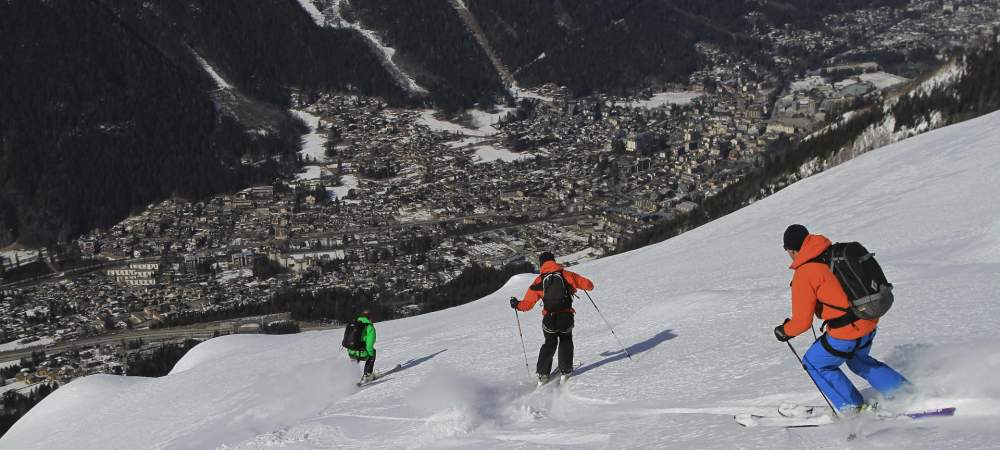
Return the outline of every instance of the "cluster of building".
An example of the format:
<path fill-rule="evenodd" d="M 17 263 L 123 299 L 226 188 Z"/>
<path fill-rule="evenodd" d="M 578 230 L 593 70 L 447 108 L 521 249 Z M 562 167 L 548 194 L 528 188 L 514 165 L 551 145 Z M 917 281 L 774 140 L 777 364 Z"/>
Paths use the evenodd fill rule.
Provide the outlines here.
<path fill-rule="evenodd" d="M 48 353 L 41 350 L 34 355 L 7 364 L 18 365 L 17 370 L 13 377 L 5 378 L 0 388 L 0 392 L 5 392 L 9 390 L 26 390 L 39 383 L 56 382 L 63 384 L 77 377 L 98 373 L 124 374 L 123 364 L 125 352 L 123 345 L 104 344 Z"/>
<path fill-rule="evenodd" d="M 907 7 L 896 9 L 886 7 L 852 11 L 844 14 L 827 16 L 823 22 L 830 30 L 829 35 L 843 37 L 843 43 L 852 45 L 837 58 L 843 60 L 856 60 L 857 56 L 886 51 L 909 53 L 929 50 L 940 55 L 947 55 L 951 50 L 975 44 L 990 37 L 993 33 L 1000 17 L 1000 3 L 996 0 L 911 0 Z M 855 41 L 850 40 L 851 35 L 855 37 Z"/>

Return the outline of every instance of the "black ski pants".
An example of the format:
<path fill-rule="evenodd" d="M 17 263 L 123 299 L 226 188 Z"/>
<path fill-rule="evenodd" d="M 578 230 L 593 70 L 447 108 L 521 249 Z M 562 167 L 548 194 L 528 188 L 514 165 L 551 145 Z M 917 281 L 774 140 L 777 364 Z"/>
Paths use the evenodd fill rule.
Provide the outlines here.
<path fill-rule="evenodd" d="M 536 368 L 536 373 L 547 375 L 551 373 L 552 361 L 558 347 L 558 367 L 561 373 L 572 373 L 574 347 L 572 339 L 572 329 L 574 325 L 573 312 L 565 312 L 549 313 L 544 317 L 542 322 L 545 341 L 540 348 Z"/>
<path fill-rule="evenodd" d="M 365 375 L 369 375 L 373 373 L 376 356 L 376 351 L 373 349 L 371 356 L 366 359 L 356 359 L 357 362 L 365 361 L 364 372 Z"/>

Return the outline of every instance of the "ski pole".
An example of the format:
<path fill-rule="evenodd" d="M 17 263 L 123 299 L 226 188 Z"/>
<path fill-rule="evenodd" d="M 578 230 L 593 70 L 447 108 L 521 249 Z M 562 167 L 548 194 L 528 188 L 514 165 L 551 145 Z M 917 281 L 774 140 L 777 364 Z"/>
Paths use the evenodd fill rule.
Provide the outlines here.
<path fill-rule="evenodd" d="M 630 360 L 632 360 L 631 356 L 626 348 L 621 341 L 614 332 L 613 328 L 601 311 L 599 309 L 594 301 L 587 291 L 584 291 L 588 298 L 608 327 L 611 333 L 615 338 L 620 346 L 621 346 L 622 350 Z"/>
<path fill-rule="evenodd" d="M 839 410 L 833 406 L 831 402 L 823 392 L 815 379 L 812 375 L 808 370 L 802 358 L 800 358 L 797 352 L 789 339 L 786 343 L 799 362 L 803 369 L 807 374 L 812 382 L 833 412 L 836 416 L 840 416 Z"/>
<path fill-rule="evenodd" d="M 521 325 L 519 320 L 519 316 L 516 309 L 514 312 L 516 320 L 523 351 L 525 363 L 526 370 L 530 373 L 529 365 L 526 353 L 526 349 L 524 341 L 523 336 Z"/>

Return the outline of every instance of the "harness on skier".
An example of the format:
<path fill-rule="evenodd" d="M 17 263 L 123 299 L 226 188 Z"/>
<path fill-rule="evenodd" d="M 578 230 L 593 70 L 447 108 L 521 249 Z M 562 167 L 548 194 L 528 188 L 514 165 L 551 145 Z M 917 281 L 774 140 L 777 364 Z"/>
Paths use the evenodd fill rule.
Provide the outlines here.
<path fill-rule="evenodd" d="M 849 360 L 853 358 L 857 352 L 871 346 L 873 341 L 873 337 L 868 340 L 868 342 L 862 344 L 862 340 L 866 337 L 870 337 L 872 335 L 863 336 L 855 340 L 854 348 L 848 352 L 841 351 L 836 349 L 830 344 L 826 332 L 818 339 L 824 349 L 829 353 L 835 356 Z"/>

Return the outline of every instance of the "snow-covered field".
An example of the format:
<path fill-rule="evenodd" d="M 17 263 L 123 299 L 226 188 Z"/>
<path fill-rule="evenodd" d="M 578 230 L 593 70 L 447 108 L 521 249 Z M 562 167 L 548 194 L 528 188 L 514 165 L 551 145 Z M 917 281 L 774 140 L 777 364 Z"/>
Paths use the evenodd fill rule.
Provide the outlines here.
<path fill-rule="evenodd" d="M 334 187 L 328 189 L 334 192 L 338 199 L 343 199 L 347 197 L 350 190 L 357 188 L 359 184 L 356 176 L 347 174 L 349 175 L 343 175 L 340 177 L 341 185 Z"/>
<path fill-rule="evenodd" d="M 522 294 L 532 276 L 517 276 L 497 292 L 470 304 L 422 316 L 378 324 L 378 368 L 402 364 L 403 369 L 363 389 L 353 387 L 360 370 L 339 350 L 340 331 L 312 332 L 286 336 L 228 336 L 210 340 L 191 351 L 168 376 L 153 379 L 99 375 L 73 381 L 44 400 L 0 439 L 1 448 L 214 448 L 243 449 L 370 448 L 532 448 L 562 446 L 577 448 L 956 448 L 995 448 L 1000 440 L 1000 401 L 998 329 L 1000 278 L 1000 186 L 995 177 L 1000 169 L 1000 113 L 935 131 L 880 149 L 800 182 L 749 207 L 666 242 L 628 253 L 573 266 L 596 282 L 594 298 L 634 358 L 626 358 L 587 299 L 577 302 L 576 358 L 583 364 L 567 386 L 550 385 L 535 392 L 506 297 Z M 816 429 L 739 428 L 731 415 L 746 412 L 772 413 L 780 402 L 824 403 L 785 345 L 775 341 L 771 330 L 788 315 L 789 258 L 781 249 L 781 231 L 795 221 L 837 240 L 858 240 L 875 252 L 896 288 L 896 306 L 882 322 L 872 353 L 897 368 L 917 386 L 916 395 L 882 403 L 888 410 L 956 405 L 956 417 L 918 421 L 855 420 Z M 532 364 L 542 337 L 538 309 L 520 317 Z M 812 340 L 801 336 L 793 341 L 802 351 Z"/>
<path fill-rule="evenodd" d="M 319 126 L 320 118 L 308 112 L 300 110 L 290 110 L 290 113 L 305 122 L 310 131 L 302 136 L 302 148 L 299 152 L 305 159 L 314 163 L 303 166 L 305 171 L 297 175 L 296 180 L 314 180 L 321 178 L 321 165 L 329 160 L 325 154 L 325 144 L 327 140 L 327 135 L 323 130 L 319 130 Z"/>
<path fill-rule="evenodd" d="M 516 161 L 522 159 L 533 157 L 533 155 L 513 152 L 504 148 L 491 145 L 484 145 L 480 146 L 474 147 L 476 160 L 475 158 L 475 163 L 486 163 L 496 161 L 498 160 L 508 162 Z"/>
<path fill-rule="evenodd" d="M 649 109 L 661 107 L 671 104 L 682 105 L 686 105 L 696 98 L 702 96 L 702 93 L 690 91 L 683 91 L 679 92 L 663 92 L 654 94 L 649 100 L 640 100 L 632 102 L 617 102 L 616 105 L 637 108 L 644 108 Z"/>
<path fill-rule="evenodd" d="M 876 72 L 874 73 L 865 73 L 858 76 L 862 82 L 871 82 L 876 88 L 881 90 L 900 85 L 909 81 L 909 79 L 885 72 Z"/>
<path fill-rule="evenodd" d="M 554 100 L 552 97 L 539 94 L 530 90 L 519 87 L 516 82 L 510 87 L 509 91 L 512 95 L 517 98 L 533 98 L 545 102 L 551 102 Z M 537 60 L 542 59 L 541 57 L 544 53 Z"/>
<path fill-rule="evenodd" d="M 13 265 L 14 264 L 23 265 L 37 260 L 39 256 L 39 251 L 31 249 L 22 249 L 20 250 L 8 250 L 0 251 L 0 263 Z"/>
<path fill-rule="evenodd" d="M 49 337 L 45 337 L 28 343 L 21 343 L 20 340 L 11 341 L 6 343 L 0 344 L 0 352 L 4 352 L 33 347 L 41 347 L 55 342 L 53 338 Z"/>
<path fill-rule="evenodd" d="M 803 79 L 792 82 L 789 90 L 793 92 L 801 92 L 806 91 L 823 86 L 829 86 L 830 82 L 827 78 L 819 76 L 810 76 Z"/>
<path fill-rule="evenodd" d="M 303 156 L 315 161 L 324 162 L 328 159 L 325 154 L 325 150 L 324 146 L 327 140 L 326 132 L 319 130 L 319 117 L 305 111 L 299 110 L 289 110 L 293 115 L 306 123 L 309 128 L 310 132 L 303 136 L 302 149 L 300 152 Z"/>
<path fill-rule="evenodd" d="M 435 131 L 445 131 L 472 137 L 484 137 L 496 135 L 498 131 L 491 126 L 513 109 L 504 107 L 498 108 L 496 112 L 491 113 L 476 109 L 467 110 L 464 112 L 471 117 L 471 126 L 464 125 L 436 118 L 434 110 L 421 110 L 417 123 L 424 125 Z"/>

